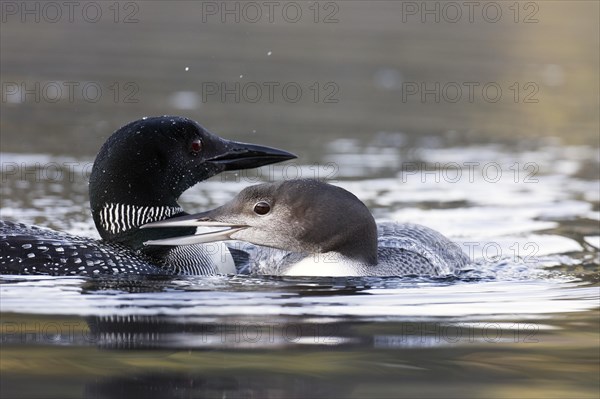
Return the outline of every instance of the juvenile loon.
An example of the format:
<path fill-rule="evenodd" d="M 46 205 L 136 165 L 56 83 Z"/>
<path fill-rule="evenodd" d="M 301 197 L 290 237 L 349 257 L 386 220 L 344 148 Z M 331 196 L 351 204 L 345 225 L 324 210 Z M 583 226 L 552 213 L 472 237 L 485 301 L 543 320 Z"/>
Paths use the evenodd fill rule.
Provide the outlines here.
<path fill-rule="evenodd" d="M 165 231 L 138 229 L 143 224 L 185 214 L 177 202 L 178 197 L 186 190 L 197 183 L 223 171 L 251 168 L 295 158 L 293 154 L 273 148 L 225 140 L 209 132 L 193 120 L 172 116 L 144 118 L 130 123 L 117 130 L 102 146 L 95 160 L 90 177 L 89 186 L 90 205 L 94 222 L 103 241 L 72 235 L 15 222 L 0 221 L 0 274 L 96 275 L 101 274 L 210 274 L 234 272 L 232 255 L 225 245 L 209 247 L 202 245 L 180 248 L 150 248 L 143 245 L 144 241 L 194 233 L 195 228 L 176 228 Z"/>
<path fill-rule="evenodd" d="M 402 276 L 406 275 L 445 276 L 456 275 L 469 261 L 468 256 L 455 244 L 438 232 L 424 226 L 415 224 L 383 223 L 378 226 L 367 207 L 353 194 L 341 188 L 318 181 L 305 179 L 255 185 L 244 189 L 232 200 L 224 205 L 209 211 L 148 224 L 143 229 L 151 227 L 199 226 L 222 227 L 221 231 L 189 236 L 147 241 L 146 245 L 176 245 L 204 243 L 219 240 L 238 240 L 288 251 L 278 262 L 268 262 L 252 272 L 260 274 L 316 276 Z"/>

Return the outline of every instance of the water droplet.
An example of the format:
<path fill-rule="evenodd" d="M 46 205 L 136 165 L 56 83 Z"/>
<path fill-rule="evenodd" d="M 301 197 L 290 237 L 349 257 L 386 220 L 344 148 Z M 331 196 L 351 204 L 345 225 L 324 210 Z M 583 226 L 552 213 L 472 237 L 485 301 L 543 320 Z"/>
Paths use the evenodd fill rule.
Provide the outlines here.
<path fill-rule="evenodd" d="M 273 53 L 270 51 L 269 51 L 267 52 L 267 56 L 269 56 Z"/>
<path fill-rule="evenodd" d="M 189 71 L 189 67 L 185 67 L 185 71 Z"/>

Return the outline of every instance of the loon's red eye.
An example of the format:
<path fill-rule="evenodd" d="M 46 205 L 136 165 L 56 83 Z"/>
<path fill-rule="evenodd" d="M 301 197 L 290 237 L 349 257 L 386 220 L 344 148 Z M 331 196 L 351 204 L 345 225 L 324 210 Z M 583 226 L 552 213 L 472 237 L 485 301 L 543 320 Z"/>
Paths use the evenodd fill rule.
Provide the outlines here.
<path fill-rule="evenodd" d="M 202 143 L 200 139 L 195 139 L 191 144 L 191 151 L 193 155 L 196 155 L 201 152 L 202 148 Z"/>

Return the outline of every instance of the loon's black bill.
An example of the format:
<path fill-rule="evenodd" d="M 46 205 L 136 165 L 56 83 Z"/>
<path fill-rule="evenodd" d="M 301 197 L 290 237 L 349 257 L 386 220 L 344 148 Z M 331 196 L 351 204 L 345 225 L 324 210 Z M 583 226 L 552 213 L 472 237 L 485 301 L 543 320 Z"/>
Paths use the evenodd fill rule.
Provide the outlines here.
<path fill-rule="evenodd" d="M 223 229 L 215 231 L 213 230 L 203 233 L 198 233 L 194 235 L 174 237 L 163 239 L 151 240 L 144 242 L 145 245 L 156 246 L 156 245 L 173 246 L 188 245 L 220 241 L 231 240 L 231 235 L 248 227 L 244 225 L 223 223 L 214 221 L 202 220 L 202 216 L 196 215 L 188 215 L 151 223 L 141 226 L 142 229 L 149 228 L 172 227 L 207 227 L 214 228 L 223 227 Z"/>
<path fill-rule="evenodd" d="M 224 165 L 225 170 L 236 170 L 254 168 L 284 161 L 297 158 L 294 154 L 278 149 L 259 145 L 230 141 L 226 144 L 226 152 L 205 161 L 217 164 Z"/>

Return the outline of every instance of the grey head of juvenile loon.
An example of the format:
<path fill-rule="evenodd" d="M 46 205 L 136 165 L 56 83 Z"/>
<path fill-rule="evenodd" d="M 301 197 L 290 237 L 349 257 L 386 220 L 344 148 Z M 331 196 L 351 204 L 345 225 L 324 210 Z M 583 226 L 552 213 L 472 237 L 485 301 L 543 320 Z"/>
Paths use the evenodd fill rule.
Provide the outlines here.
<path fill-rule="evenodd" d="M 111 135 L 101 148 L 93 165 L 89 183 L 90 203 L 93 219 L 104 242 L 13 222 L 0 222 L 0 274 L 51 274 L 56 275 L 121 273 L 154 274 L 186 273 L 191 274 L 211 274 L 223 271 L 218 264 L 223 264 L 226 271 L 232 271 L 231 253 L 222 245 L 221 252 L 209 254 L 203 245 L 184 248 L 150 248 L 143 245 L 144 241 L 194 233 L 194 227 L 177 227 L 164 232 L 138 229 L 143 224 L 185 214 L 177 201 L 183 192 L 197 183 L 224 171 L 251 168 L 295 158 L 294 154 L 268 147 L 226 140 L 209 132 L 193 120 L 174 116 L 144 118 L 127 124 Z"/>
<path fill-rule="evenodd" d="M 378 226 L 367 207 L 353 194 L 339 187 L 314 180 L 305 179 L 255 185 L 244 189 L 231 201 L 213 210 L 193 215 L 188 215 L 150 224 L 142 228 L 159 227 L 192 226 L 221 227 L 221 231 L 149 241 L 146 245 L 179 245 L 203 243 L 219 240 L 234 239 L 290 252 L 275 265 L 269 264 L 266 269 L 254 271 L 263 274 L 317 276 L 402 276 L 406 275 L 443 276 L 455 275 L 469 262 L 469 258 L 459 247 L 437 231 L 417 224 L 383 223 Z"/>

